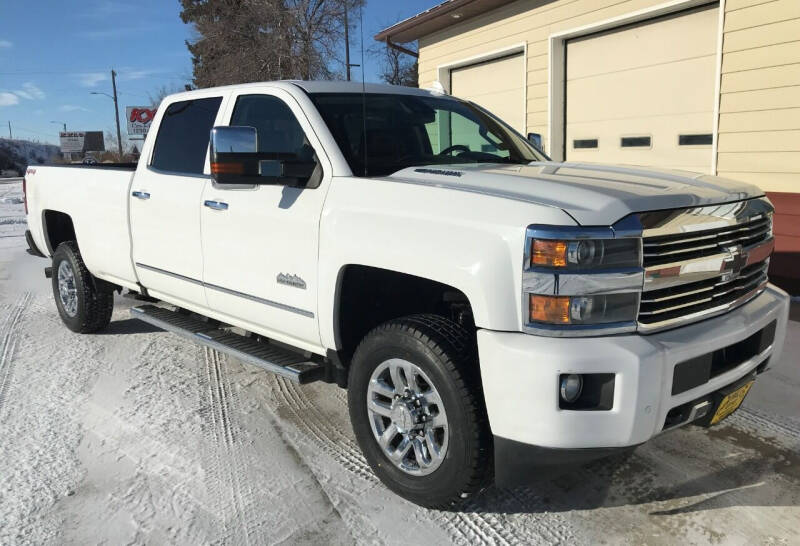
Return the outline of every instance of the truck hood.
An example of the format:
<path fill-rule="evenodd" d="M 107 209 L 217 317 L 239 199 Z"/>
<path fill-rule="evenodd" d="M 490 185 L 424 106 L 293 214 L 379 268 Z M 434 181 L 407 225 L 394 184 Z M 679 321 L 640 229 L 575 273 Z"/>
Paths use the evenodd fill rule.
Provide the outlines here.
<path fill-rule="evenodd" d="M 634 212 L 692 207 L 730 202 L 761 196 L 765 193 L 753 185 L 712 176 L 682 171 L 576 163 L 536 162 L 526 165 L 468 164 L 405 168 L 385 178 L 385 180 L 432 186 L 476 193 L 558 207 L 570 215 L 581 225 L 609 225 Z"/>

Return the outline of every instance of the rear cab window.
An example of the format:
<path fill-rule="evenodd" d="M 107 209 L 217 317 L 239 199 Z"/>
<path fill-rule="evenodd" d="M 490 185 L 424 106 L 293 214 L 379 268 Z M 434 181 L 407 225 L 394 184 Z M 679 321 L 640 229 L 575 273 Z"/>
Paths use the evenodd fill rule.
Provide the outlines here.
<path fill-rule="evenodd" d="M 222 97 L 209 97 L 171 103 L 166 109 L 160 123 L 150 164 L 152 168 L 173 173 L 195 175 L 203 175 L 211 131 L 222 101 Z"/>

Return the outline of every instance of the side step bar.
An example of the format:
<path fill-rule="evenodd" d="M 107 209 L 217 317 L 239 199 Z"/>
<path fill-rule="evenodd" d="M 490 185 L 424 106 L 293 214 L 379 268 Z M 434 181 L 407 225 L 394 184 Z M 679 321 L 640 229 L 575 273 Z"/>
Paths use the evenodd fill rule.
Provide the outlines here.
<path fill-rule="evenodd" d="M 309 383 L 323 378 L 325 369 L 321 363 L 311 361 L 299 354 L 281 347 L 242 336 L 213 326 L 193 315 L 189 315 L 152 305 L 143 305 L 130 309 L 132 317 L 179 335 L 196 343 L 207 346 L 216 350 L 290 379 L 300 384 Z"/>

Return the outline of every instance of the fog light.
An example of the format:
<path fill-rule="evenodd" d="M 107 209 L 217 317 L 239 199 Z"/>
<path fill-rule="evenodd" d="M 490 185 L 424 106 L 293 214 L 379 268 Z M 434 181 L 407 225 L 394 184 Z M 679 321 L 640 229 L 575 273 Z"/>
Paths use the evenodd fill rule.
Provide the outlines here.
<path fill-rule="evenodd" d="M 583 385 L 583 379 L 581 375 L 575 374 L 563 375 L 560 384 L 560 395 L 563 400 L 568 403 L 573 403 L 578 399 L 582 391 Z"/>

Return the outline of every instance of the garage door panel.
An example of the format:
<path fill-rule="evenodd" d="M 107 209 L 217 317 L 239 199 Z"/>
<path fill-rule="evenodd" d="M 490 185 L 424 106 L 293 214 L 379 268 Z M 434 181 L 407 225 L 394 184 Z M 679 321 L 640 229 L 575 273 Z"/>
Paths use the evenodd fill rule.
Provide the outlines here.
<path fill-rule="evenodd" d="M 499 117 L 521 132 L 525 131 L 525 63 L 523 54 L 517 55 L 475 65 L 451 70 L 451 92 L 454 96 L 475 102 Z"/>
<path fill-rule="evenodd" d="M 707 76 L 714 73 L 715 59 L 711 57 L 642 68 L 620 73 L 610 74 L 568 82 L 567 87 L 569 114 L 569 122 L 611 119 L 652 115 L 655 109 L 659 114 L 680 114 L 697 110 L 713 114 L 714 79 Z M 601 99 L 602 108 L 598 107 L 598 92 L 603 92 Z M 676 78 L 675 74 L 681 74 L 682 78 Z"/>
<path fill-rule="evenodd" d="M 708 116 L 704 113 L 682 115 L 678 120 L 674 115 L 651 116 L 629 119 L 611 120 L 601 124 L 591 121 L 571 125 L 570 138 L 567 142 L 567 156 L 570 161 L 582 161 L 651 166 L 657 166 L 702 172 L 706 172 L 711 159 L 711 145 L 679 145 L 679 135 L 693 135 L 710 134 L 708 127 Z M 622 148 L 621 143 L 622 136 L 650 136 L 651 146 L 644 148 Z M 574 140 L 597 140 L 597 148 L 583 149 L 574 149 Z"/>
<path fill-rule="evenodd" d="M 718 8 L 691 12 L 567 43 L 566 126 L 566 158 L 571 161 L 586 161 L 662 167 L 708 173 L 712 161 L 711 144 L 715 89 Z M 638 137 L 624 145 L 622 138 Z"/>
<path fill-rule="evenodd" d="M 702 11 L 670 18 L 617 31 L 569 41 L 567 71 L 566 75 L 569 80 L 595 75 L 618 72 L 643 67 L 691 59 L 701 56 L 716 56 L 717 37 L 718 9 L 707 9 Z M 708 28 L 714 28 L 713 34 L 708 32 Z"/>

